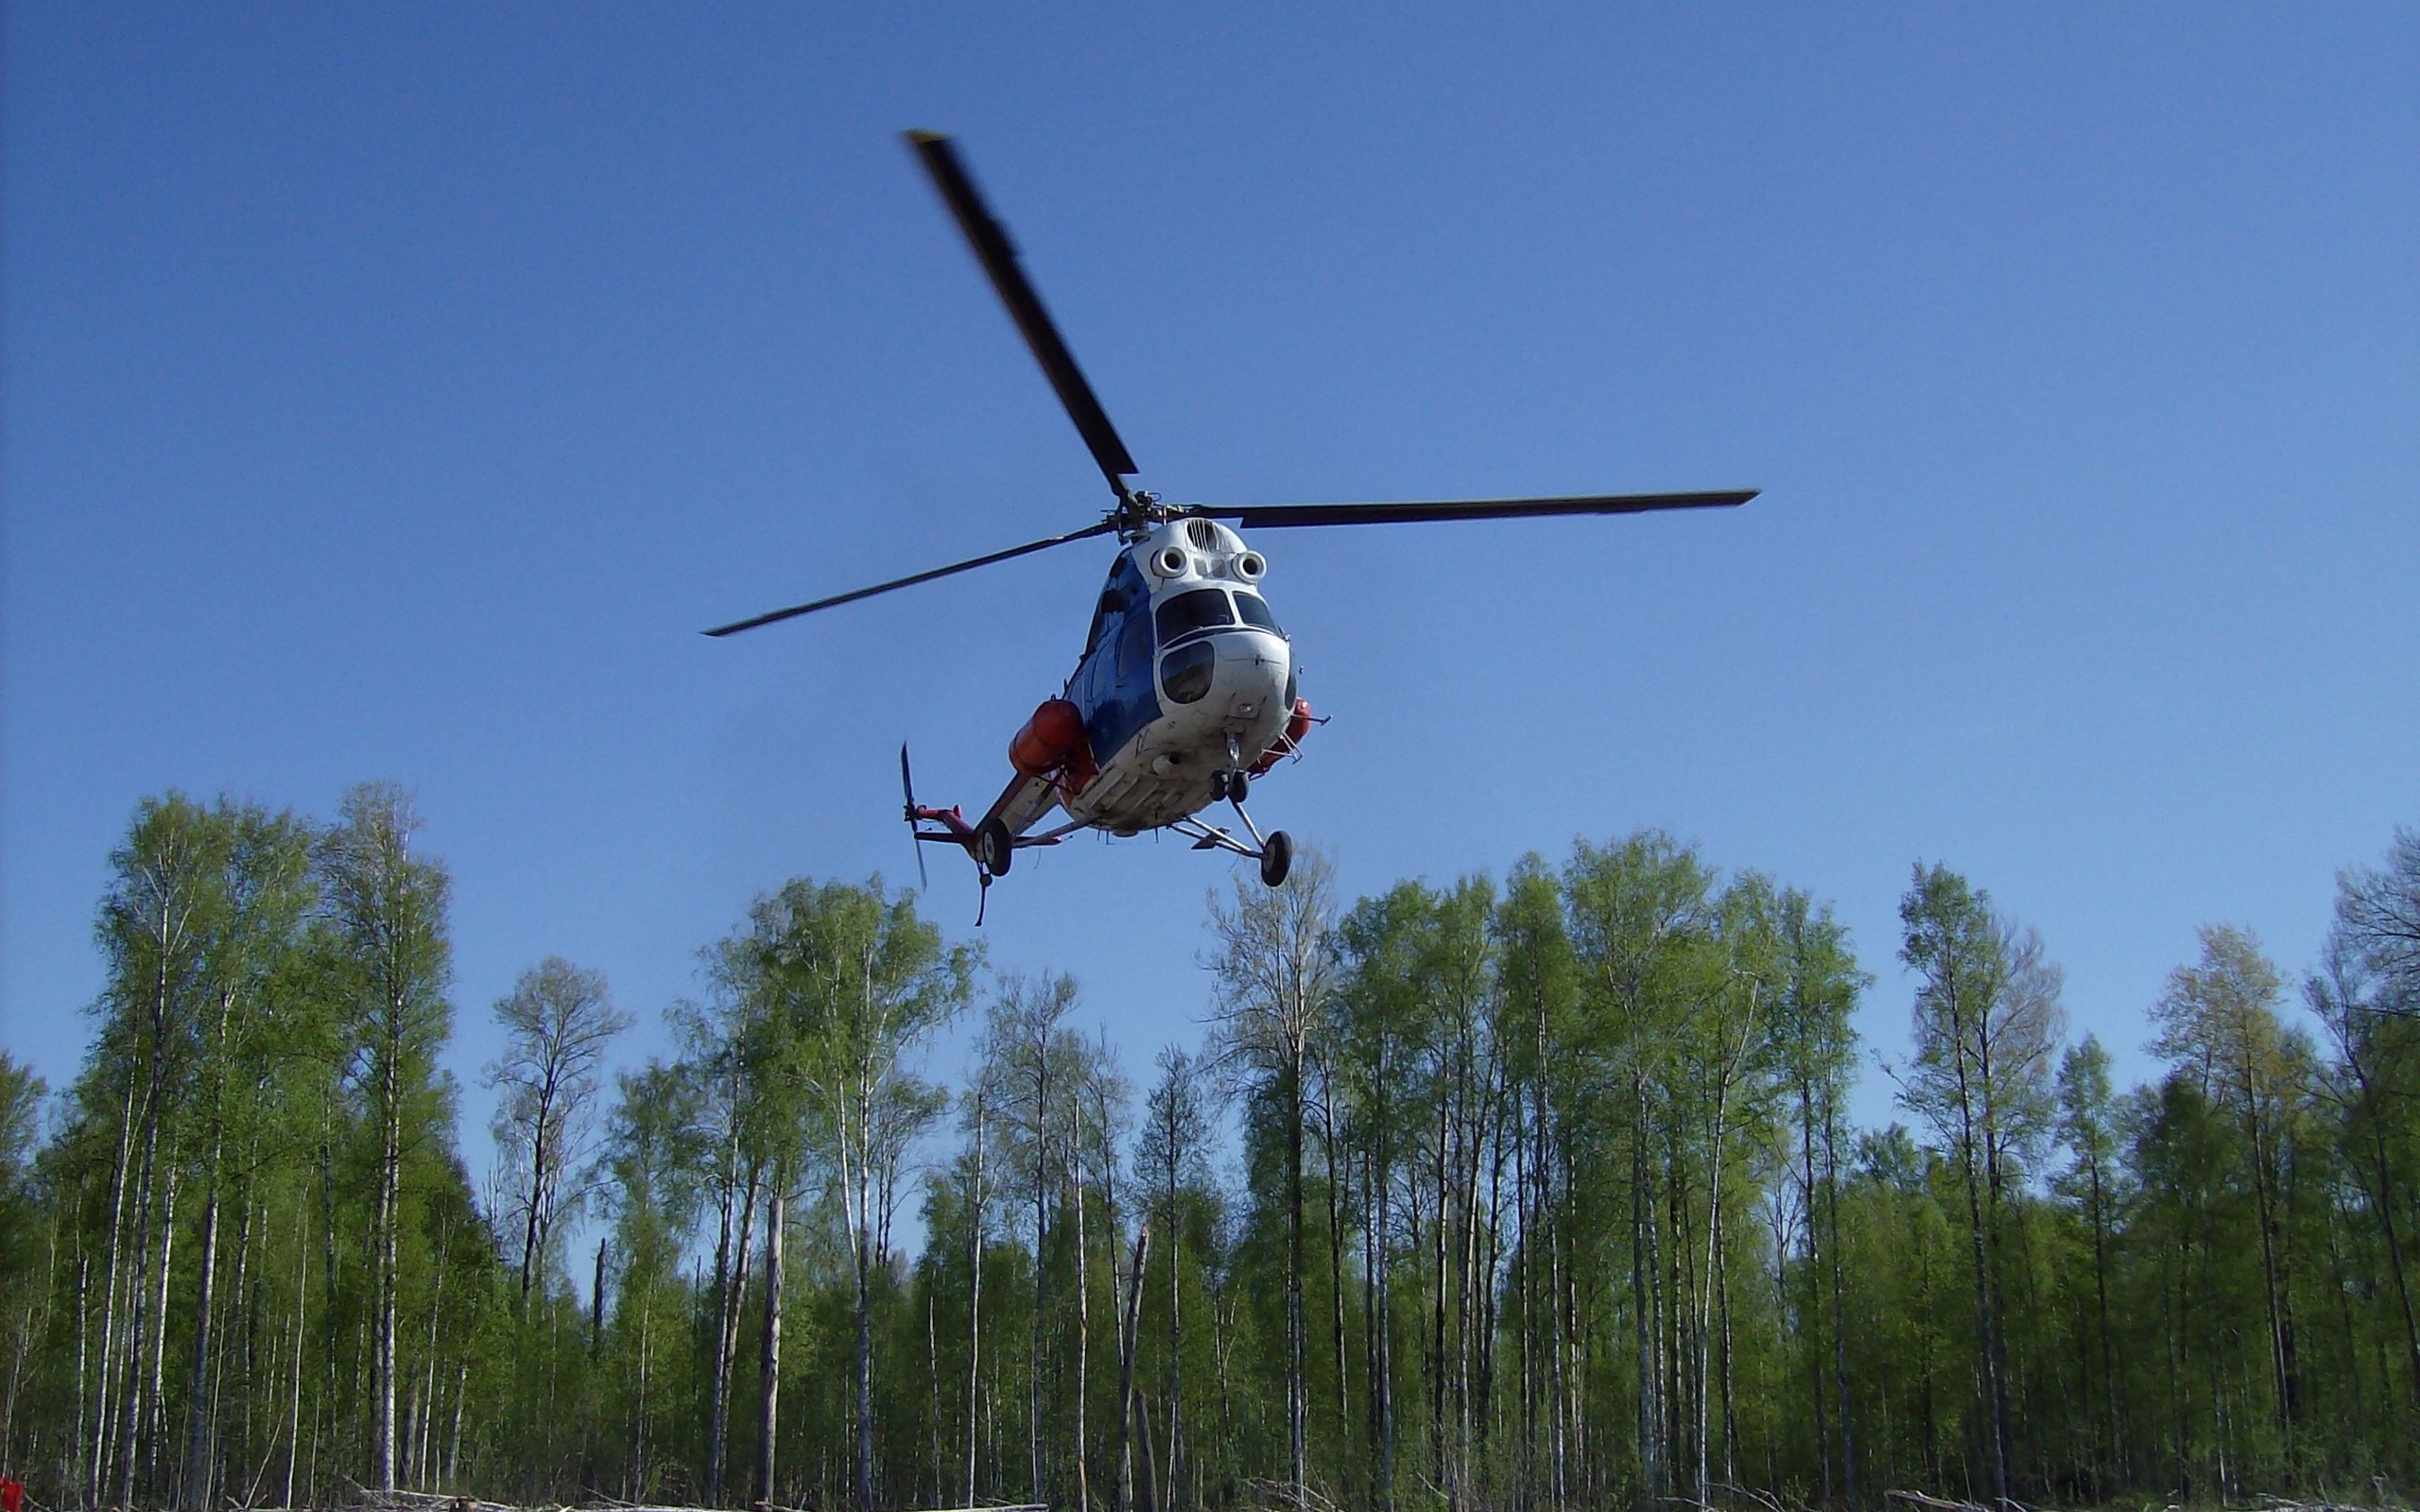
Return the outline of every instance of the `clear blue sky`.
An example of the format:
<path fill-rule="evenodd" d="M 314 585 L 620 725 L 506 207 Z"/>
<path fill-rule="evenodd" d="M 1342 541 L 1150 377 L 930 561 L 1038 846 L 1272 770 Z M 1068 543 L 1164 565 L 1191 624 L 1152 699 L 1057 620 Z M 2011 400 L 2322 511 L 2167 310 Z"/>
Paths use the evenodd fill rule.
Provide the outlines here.
<path fill-rule="evenodd" d="M 2420 816 L 2420 15 L 2411 7 L 124 7 L 25 3 L 6 14 L 5 620 L 0 620 L 0 1040 L 58 1081 L 73 1074 L 100 977 L 89 923 L 137 799 L 174 786 L 324 812 L 359 778 L 406 783 L 457 882 L 458 1048 L 475 1131 L 490 1004 L 544 954 L 596 965 L 644 1016 L 694 988 L 693 953 L 787 875 L 912 877 L 893 761 L 911 739 L 926 798 L 988 802 L 1014 727 L 1069 669 L 1107 554 L 1092 545 L 724 643 L 701 626 L 1089 522 L 1107 493 L 896 131 L 955 130 L 1152 486 L 1175 499 L 1255 502 L 1761 486 L 1765 497 L 1727 516 L 1266 534 L 1270 590 L 1329 725 L 1255 797 L 1258 816 L 1333 850 L 1354 893 L 1655 826 L 1836 902 L 1879 979 L 1863 1022 L 1887 1051 L 1907 1019 L 1893 908 L 1916 858 L 1947 860 L 2047 936 L 2074 1014 L 2143 1073 L 2141 1011 L 2205 921 L 2249 924 L 2298 973 L 2325 931 L 2334 877 Z M 1022 856 L 983 933 L 996 965 L 1075 971 L 1137 1074 L 1202 1010 L 1201 902 L 1222 865 L 1149 839 Z M 963 934 L 976 904 L 971 869 L 934 855 L 937 916 Z"/>

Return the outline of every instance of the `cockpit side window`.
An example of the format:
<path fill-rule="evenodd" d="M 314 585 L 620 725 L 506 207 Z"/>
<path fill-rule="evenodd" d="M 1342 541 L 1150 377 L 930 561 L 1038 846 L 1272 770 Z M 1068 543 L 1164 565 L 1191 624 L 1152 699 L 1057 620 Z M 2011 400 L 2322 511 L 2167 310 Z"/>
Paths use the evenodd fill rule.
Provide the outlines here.
<path fill-rule="evenodd" d="M 1127 617 L 1115 652 L 1117 681 L 1122 686 L 1146 688 L 1150 686 L 1154 647 L 1151 616 L 1137 612 Z"/>
<path fill-rule="evenodd" d="M 1265 600 L 1253 593 L 1238 590 L 1233 595 L 1243 624 L 1283 636 L 1283 632 Z"/>
<path fill-rule="evenodd" d="M 1191 631 L 1236 624 L 1236 618 L 1224 590 L 1206 588 L 1181 593 L 1162 603 L 1156 610 L 1158 640 L 1164 645 Z"/>
<path fill-rule="evenodd" d="M 1113 567 L 1107 583 L 1097 604 L 1096 612 L 1087 634 L 1085 655 L 1089 656 L 1108 639 L 1117 634 L 1129 613 L 1139 614 L 1149 600 L 1149 590 L 1129 553 L 1121 553 Z"/>

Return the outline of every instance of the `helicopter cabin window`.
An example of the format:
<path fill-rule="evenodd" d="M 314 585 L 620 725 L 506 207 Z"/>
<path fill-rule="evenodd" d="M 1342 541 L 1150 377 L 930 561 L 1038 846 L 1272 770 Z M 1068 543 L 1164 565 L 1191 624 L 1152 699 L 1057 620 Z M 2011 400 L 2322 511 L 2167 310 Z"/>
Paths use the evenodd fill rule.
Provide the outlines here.
<path fill-rule="evenodd" d="M 1149 601 L 1149 590 L 1129 555 L 1121 554 L 1113 567 L 1107 583 L 1098 602 L 1095 615 L 1086 638 L 1085 654 L 1089 656 L 1120 631 L 1129 613 Z"/>
<path fill-rule="evenodd" d="M 1233 595 L 1242 622 L 1246 625 L 1282 636 L 1283 632 L 1265 601 L 1255 593 L 1237 590 Z"/>
<path fill-rule="evenodd" d="M 1149 689 L 1150 683 L 1153 647 L 1151 616 L 1135 611 L 1127 617 L 1117 640 L 1115 657 L 1117 683 L 1123 689 Z"/>
<path fill-rule="evenodd" d="M 1191 632 L 1236 624 L 1236 618 L 1224 591 L 1217 589 L 1199 589 L 1180 594 L 1162 603 L 1155 611 L 1159 641 L 1164 646 Z"/>

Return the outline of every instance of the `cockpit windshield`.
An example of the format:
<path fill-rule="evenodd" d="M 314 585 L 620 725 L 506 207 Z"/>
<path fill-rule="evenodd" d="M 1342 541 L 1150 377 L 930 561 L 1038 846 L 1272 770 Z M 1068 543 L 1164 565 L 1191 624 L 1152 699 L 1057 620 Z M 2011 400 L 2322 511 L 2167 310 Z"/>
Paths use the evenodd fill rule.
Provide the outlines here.
<path fill-rule="evenodd" d="M 1283 636 L 1283 632 L 1265 601 L 1255 593 L 1238 590 L 1233 595 L 1243 624 Z"/>
<path fill-rule="evenodd" d="M 1156 610 L 1156 627 L 1160 644 L 1165 646 L 1180 637 L 1198 630 L 1234 625 L 1236 621 L 1225 592 L 1214 587 L 1183 593 L 1159 605 Z"/>

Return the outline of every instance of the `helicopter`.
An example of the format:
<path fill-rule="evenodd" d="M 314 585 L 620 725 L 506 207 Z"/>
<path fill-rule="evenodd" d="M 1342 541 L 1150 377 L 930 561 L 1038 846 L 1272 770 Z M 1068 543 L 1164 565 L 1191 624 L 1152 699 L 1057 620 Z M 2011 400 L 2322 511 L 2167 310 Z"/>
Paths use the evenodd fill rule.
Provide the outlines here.
<path fill-rule="evenodd" d="M 905 135 L 1105 478 L 1115 501 L 1101 519 L 1075 530 L 717 627 L 702 633 L 722 638 L 1075 542 L 1110 536 L 1119 542 L 1075 668 L 1057 696 L 1043 700 L 1008 745 L 1013 776 L 981 818 L 917 802 L 907 747 L 900 749 L 904 808 L 924 881 L 923 845 L 956 845 L 975 862 L 983 897 L 1022 849 L 1055 845 L 1085 829 L 1125 837 L 1163 830 L 1255 863 L 1266 886 L 1282 887 L 1290 871 L 1294 845 L 1285 830 L 1262 831 L 1244 806 L 1254 781 L 1301 749 L 1316 720 L 1300 689 L 1296 653 L 1265 596 L 1269 561 L 1239 532 L 1305 527 L 1646 512 L 1738 507 L 1759 490 L 1412 502 L 1230 506 L 1170 503 L 1133 483 L 1140 472 L 1044 306 L 1003 224 L 992 214 L 949 135 L 914 129 Z M 1235 810 L 1235 828 L 1202 816 L 1221 802 Z"/>

